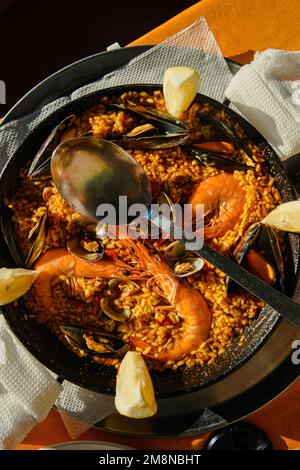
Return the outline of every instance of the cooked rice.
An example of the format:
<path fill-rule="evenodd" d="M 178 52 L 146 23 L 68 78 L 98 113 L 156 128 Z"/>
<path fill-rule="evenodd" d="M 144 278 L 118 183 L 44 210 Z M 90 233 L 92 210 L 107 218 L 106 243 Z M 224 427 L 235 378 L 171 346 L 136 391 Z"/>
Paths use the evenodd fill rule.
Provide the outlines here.
<path fill-rule="evenodd" d="M 100 299 L 110 291 L 106 279 L 69 279 L 65 276 L 60 278 L 52 290 L 56 306 L 55 314 L 51 314 L 42 308 L 32 289 L 26 296 L 27 306 L 38 322 L 46 324 L 64 342 L 59 325 L 75 325 L 96 330 L 101 329 L 119 335 L 127 343 L 132 332 L 154 349 L 158 351 L 172 347 L 174 339 L 184 332 L 184 325 L 174 306 L 170 305 L 160 294 L 154 282 L 138 281 L 139 289 L 130 294 L 121 292 L 115 307 L 131 309 L 131 318 L 125 323 L 116 322 L 101 312 Z M 188 278 L 188 282 L 204 296 L 212 312 L 212 323 L 210 337 L 196 350 L 176 363 L 165 364 L 176 368 L 182 365 L 192 367 L 196 364 L 212 363 L 222 354 L 235 337 L 243 341 L 244 329 L 257 317 L 263 303 L 245 291 L 227 296 L 225 275 L 205 261 L 203 270 Z M 33 181 L 26 179 L 24 170 L 22 184 L 17 194 L 7 203 L 13 209 L 15 232 L 22 252 L 27 253 L 31 245 L 27 235 L 46 209 L 48 216 L 48 226 L 43 253 L 52 248 L 66 246 L 67 239 L 78 232 L 75 222 L 78 215 L 64 201 L 49 178 Z M 216 168 L 205 166 L 187 156 L 182 147 L 172 149 L 147 151 L 139 150 L 128 150 L 131 154 L 144 168 L 151 180 L 159 184 L 161 191 L 165 191 L 174 202 L 182 202 L 187 192 L 197 183 L 219 172 Z M 255 167 L 246 173 L 236 171 L 234 175 L 246 192 L 244 210 L 240 222 L 224 236 L 210 241 L 210 245 L 229 255 L 249 225 L 262 219 L 275 206 L 280 202 L 280 195 L 271 176 L 263 170 L 263 158 L 258 148 L 246 141 L 247 145 L 252 149 L 256 162 Z M 82 132 L 92 130 L 95 135 L 104 137 L 121 135 L 131 130 L 135 124 L 135 118 L 122 111 L 106 111 L 104 106 L 109 100 L 105 97 L 101 103 L 86 113 L 79 120 Z M 165 111 L 163 96 L 159 90 L 152 93 L 126 92 L 120 99 L 124 101 L 128 100 Z M 196 115 L 200 108 L 200 104 L 194 104 L 183 116 L 193 132 L 193 139 L 213 138 L 213 129 L 209 126 L 200 127 Z M 106 251 L 112 250 L 123 260 L 132 263 L 132 255 L 120 240 L 104 240 Z M 237 150 L 233 158 L 249 164 L 249 158 L 241 151 Z M 113 365 L 119 364 L 119 359 L 96 358 L 100 362 Z M 217 117 L 229 123 L 229 118 L 222 110 Z M 245 139 L 239 125 L 235 124 L 236 131 Z M 201 111 L 209 109 L 207 104 Z"/>

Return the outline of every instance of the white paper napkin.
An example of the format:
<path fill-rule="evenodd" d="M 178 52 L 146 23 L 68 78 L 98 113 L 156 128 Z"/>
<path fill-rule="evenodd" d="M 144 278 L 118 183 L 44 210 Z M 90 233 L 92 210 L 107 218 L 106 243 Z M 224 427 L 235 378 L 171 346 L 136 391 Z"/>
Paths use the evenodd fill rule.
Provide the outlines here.
<path fill-rule="evenodd" d="M 3 317 L 0 317 L 0 434 L 0 449 L 14 449 L 17 444 L 22 441 L 27 434 L 37 422 L 41 421 L 46 417 L 62 390 L 62 386 L 54 378 L 47 369 L 28 353 L 8 327 Z"/>
<path fill-rule="evenodd" d="M 230 82 L 225 94 L 238 109 L 264 136 L 279 154 L 281 158 L 285 159 L 300 152 L 300 52 L 293 52 L 273 49 L 269 49 L 263 52 L 257 53 L 252 63 L 242 67 Z"/>

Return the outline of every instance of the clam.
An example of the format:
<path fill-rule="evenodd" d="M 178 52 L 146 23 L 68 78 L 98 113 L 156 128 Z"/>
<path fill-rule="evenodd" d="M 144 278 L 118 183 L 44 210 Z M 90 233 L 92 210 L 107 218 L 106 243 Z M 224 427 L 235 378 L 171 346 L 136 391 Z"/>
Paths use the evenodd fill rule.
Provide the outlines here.
<path fill-rule="evenodd" d="M 38 178 L 42 176 L 50 176 L 50 168 L 51 156 L 54 149 L 62 142 L 66 140 L 77 136 L 77 126 L 75 122 L 76 116 L 73 114 L 64 119 L 52 130 L 50 134 L 43 143 L 34 158 L 32 162 L 28 172 L 28 176 L 33 179 Z"/>
<path fill-rule="evenodd" d="M 96 236 L 96 232 L 97 226 L 96 222 L 92 221 L 88 217 L 78 214 L 74 221 L 76 228 L 77 226 L 78 234 L 75 236 L 70 238 L 67 242 L 67 248 L 70 253 L 75 256 L 86 261 L 90 261 L 92 262 L 100 260 L 104 255 L 104 247 L 102 243 Z"/>
<path fill-rule="evenodd" d="M 112 356 L 122 356 L 129 350 L 129 346 L 123 340 L 116 336 L 100 330 L 90 330 L 75 326 L 61 325 L 60 328 L 65 337 L 65 338 L 72 347 L 74 349 L 82 354 Z"/>
<path fill-rule="evenodd" d="M 104 255 L 104 247 L 102 243 L 98 240 L 87 240 L 79 235 L 69 239 L 67 242 L 67 249 L 72 255 L 84 260 L 93 262 L 101 260 Z"/>
<path fill-rule="evenodd" d="M 112 319 L 118 322 L 125 322 L 130 317 L 131 313 L 131 309 L 119 309 L 114 305 L 114 301 L 117 297 L 116 291 L 122 292 L 122 295 L 128 296 L 140 289 L 139 285 L 133 281 L 126 281 L 118 279 L 111 279 L 108 283 L 108 288 L 112 291 L 112 295 L 105 297 L 101 299 L 100 304 L 102 312 Z"/>
<path fill-rule="evenodd" d="M 233 252 L 233 258 L 236 262 L 244 267 L 268 284 L 272 285 L 283 292 L 285 291 L 285 278 L 284 265 L 280 245 L 275 231 L 269 226 L 259 223 L 254 223 L 247 231 Z M 231 293 L 236 285 L 233 281 L 227 279 L 227 284 L 228 292 Z"/>
<path fill-rule="evenodd" d="M 102 312 L 110 318 L 118 322 L 124 322 L 128 320 L 131 314 L 131 310 L 129 309 L 117 309 L 114 305 L 114 297 L 110 296 L 101 299 L 100 304 L 100 305 Z"/>
<path fill-rule="evenodd" d="M 140 289 L 139 285 L 135 282 L 130 280 L 126 281 L 119 279 L 115 278 L 117 279 L 111 279 L 108 283 L 109 288 L 112 290 L 117 289 L 123 292 L 124 294 L 124 290 L 127 294 L 130 294 L 136 291 L 140 290 Z"/>
<path fill-rule="evenodd" d="M 177 261 L 177 260 L 185 257 L 187 253 L 184 244 L 178 240 L 176 240 L 168 245 L 164 250 L 167 258 L 172 262 Z"/>
<path fill-rule="evenodd" d="M 173 272 L 176 277 L 182 278 L 190 276 L 198 272 L 202 269 L 204 265 L 204 261 L 200 258 L 193 256 L 192 257 L 192 253 L 186 251 L 184 245 L 181 241 L 177 240 L 168 245 L 164 250 L 167 258 L 172 267 Z"/>
<path fill-rule="evenodd" d="M 25 261 L 17 246 L 17 244 L 14 235 L 14 230 L 12 218 L 13 216 L 13 211 L 9 207 L 5 206 L 4 207 L 1 214 L 1 229 L 2 233 L 10 254 L 13 260 L 17 266 L 22 267 L 25 265 Z"/>
<path fill-rule="evenodd" d="M 130 133 L 115 141 L 119 145 L 128 148 L 159 149 L 165 149 L 175 147 L 184 143 L 189 138 L 189 131 L 185 123 L 175 118 L 171 115 L 160 111 L 150 107 L 146 107 L 132 103 L 126 104 L 112 104 L 108 106 L 111 108 L 126 111 L 133 114 L 144 122 L 144 124 L 138 126 Z"/>
<path fill-rule="evenodd" d="M 204 266 L 204 262 L 201 258 L 193 257 L 185 257 L 177 261 L 173 266 L 173 272 L 177 277 L 182 278 L 186 277 L 191 276 L 202 270 L 203 266 Z"/>

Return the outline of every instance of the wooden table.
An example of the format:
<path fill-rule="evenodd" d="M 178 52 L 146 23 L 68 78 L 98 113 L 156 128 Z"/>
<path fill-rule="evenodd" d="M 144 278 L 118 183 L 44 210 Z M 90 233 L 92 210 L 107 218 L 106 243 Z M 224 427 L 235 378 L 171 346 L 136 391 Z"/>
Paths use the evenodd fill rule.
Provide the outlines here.
<path fill-rule="evenodd" d="M 139 45 L 156 44 L 187 26 L 201 16 L 205 16 L 214 34 L 224 56 L 232 58 L 242 63 L 246 63 L 250 61 L 255 51 L 273 48 L 296 50 L 300 50 L 300 36 L 299 32 L 300 6 L 299 0 L 290 0 L 286 2 L 279 0 L 254 0 L 250 2 L 242 0 L 203 0 L 196 4 L 144 36 L 135 41 L 130 45 Z M 300 379 L 298 379 L 287 391 L 267 406 L 248 417 L 246 421 L 256 424 L 266 431 L 276 449 L 293 449 L 300 448 Z M 139 439 L 127 438 L 94 429 L 91 429 L 77 439 L 82 440 L 105 440 L 117 442 L 139 449 L 196 449 L 200 448 L 208 434 L 193 438 L 151 439 Z M 34 428 L 18 449 L 35 449 L 56 443 L 70 440 L 58 413 L 52 410 L 45 421 Z"/>

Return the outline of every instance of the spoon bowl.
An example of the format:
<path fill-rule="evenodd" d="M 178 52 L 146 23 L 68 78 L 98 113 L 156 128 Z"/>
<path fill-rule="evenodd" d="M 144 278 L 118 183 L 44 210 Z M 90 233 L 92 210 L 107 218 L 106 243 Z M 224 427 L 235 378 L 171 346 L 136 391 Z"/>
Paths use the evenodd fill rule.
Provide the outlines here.
<path fill-rule="evenodd" d="M 96 137 L 83 137 L 70 139 L 60 144 L 53 153 L 51 163 L 51 171 L 54 182 L 63 198 L 73 209 L 95 221 L 100 221 L 107 217 L 107 210 L 111 214 L 115 213 L 115 220 L 109 221 L 113 225 L 120 225 L 129 223 L 134 217 L 130 218 L 127 213 L 127 208 L 134 204 L 141 204 L 147 207 L 151 204 L 151 186 L 143 167 L 135 161 L 133 157 L 122 148 L 111 142 Z"/>

